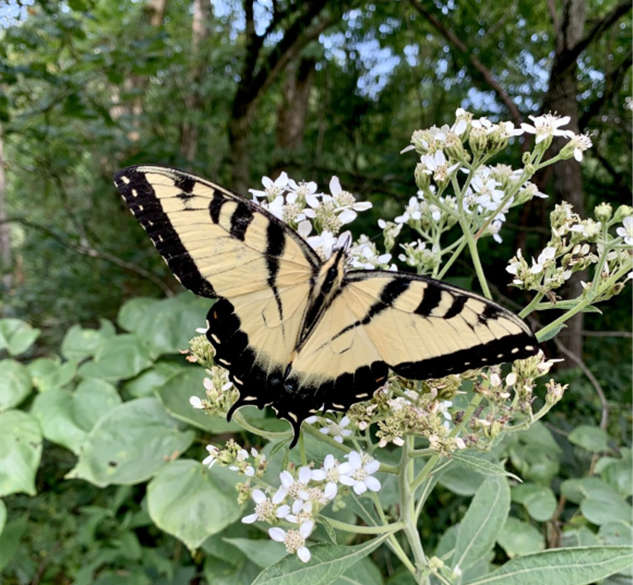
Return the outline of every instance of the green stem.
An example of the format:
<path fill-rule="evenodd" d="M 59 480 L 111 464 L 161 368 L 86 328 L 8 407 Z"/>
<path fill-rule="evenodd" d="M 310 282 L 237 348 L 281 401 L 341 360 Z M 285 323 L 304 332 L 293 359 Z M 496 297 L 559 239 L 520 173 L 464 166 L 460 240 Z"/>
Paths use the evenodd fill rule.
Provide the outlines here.
<path fill-rule="evenodd" d="M 472 259 L 482 291 L 487 299 L 492 299 L 492 298 L 478 253 L 476 241 L 474 239 L 469 227 L 463 218 L 461 218 L 460 223 L 468 244 Z"/>
<path fill-rule="evenodd" d="M 592 294 L 581 301 L 572 309 L 547 325 L 541 329 L 536 333 L 536 337 L 539 342 L 547 338 L 549 334 L 572 317 L 574 315 L 580 312 L 588 306 L 591 305 L 594 299 Z"/>
<path fill-rule="evenodd" d="M 404 522 L 398 522 L 381 526 L 363 526 L 355 525 L 339 521 L 324 515 L 321 516 L 333 527 L 337 529 L 353 533 L 362 534 L 377 534 L 394 533 L 404 528 Z"/>
<path fill-rule="evenodd" d="M 291 432 L 287 431 L 283 432 L 276 432 L 266 431 L 253 426 L 249 423 L 246 420 L 241 413 L 238 411 L 233 414 L 233 421 L 234 421 L 245 430 L 254 434 L 265 438 L 271 441 L 276 441 L 286 439 L 291 436 Z"/>
<path fill-rule="evenodd" d="M 404 532 L 412 552 L 416 567 L 417 578 L 420 585 L 429 585 L 429 578 L 423 576 L 423 572 L 427 567 L 427 563 L 426 558 L 417 527 L 414 505 L 414 490 L 412 485 L 413 467 L 413 459 L 408 455 L 413 448 L 413 436 L 405 436 L 405 442 L 403 446 L 399 470 L 398 482 L 400 495 L 400 518 L 404 525 Z"/>
<path fill-rule="evenodd" d="M 538 292 L 531 301 L 524 309 L 520 311 L 519 316 L 522 318 L 524 318 L 529 314 L 535 309 L 540 301 L 544 297 L 544 293 Z"/>
<path fill-rule="evenodd" d="M 448 270 L 459 256 L 463 250 L 467 243 L 466 238 L 462 235 L 459 245 L 447 262 L 444 265 L 442 269 L 435 278 L 442 279 Z"/>

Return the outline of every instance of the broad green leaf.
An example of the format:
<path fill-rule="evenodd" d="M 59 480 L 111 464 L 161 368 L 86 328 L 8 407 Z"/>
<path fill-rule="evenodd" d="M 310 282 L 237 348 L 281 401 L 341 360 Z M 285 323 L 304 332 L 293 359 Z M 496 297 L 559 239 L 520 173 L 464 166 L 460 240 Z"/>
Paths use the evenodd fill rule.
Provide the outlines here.
<path fill-rule="evenodd" d="M 0 414 L 0 464 L 0 497 L 19 492 L 24 492 L 30 495 L 36 495 L 35 482 L 35 477 L 41 456 L 42 448 L 42 433 L 39 423 L 36 418 L 25 412 L 17 410 L 11 410 Z"/>
<path fill-rule="evenodd" d="M 77 465 L 67 474 L 66 478 L 82 478 L 100 487 L 115 484 L 135 484 L 149 479 L 161 468 L 189 447 L 194 437 L 193 431 L 180 432 L 178 424 L 165 410 L 156 398 L 140 398 L 115 406 L 99 419 L 88 435 L 81 451 Z"/>
<path fill-rule="evenodd" d="M 158 471 L 148 486 L 148 508 L 150 515 L 158 527 L 183 541 L 189 549 L 196 549 L 211 535 L 221 531 L 240 517 L 243 509 L 236 503 L 235 475 L 231 474 L 228 480 L 224 470 L 209 470 L 199 462 L 191 460 L 181 460 L 172 462 Z"/>
<path fill-rule="evenodd" d="M 67 332 L 62 342 L 61 353 L 66 359 L 79 362 L 94 355 L 97 351 L 101 344 L 106 338 L 101 330 L 89 329 L 84 329 L 77 325 L 73 325 Z"/>
<path fill-rule="evenodd" d="M 543 550 L 545 546 L 544 536 L 532 525 L 512 517 L 508 517 L 503 529 L 497 534 L 497 542 L 505 551 L 510 558 L 517 556 L 523 556 Z"/>
<path fill-rule="evenodd" d="M 630 545 L 633 541 L 633 527 L 625 522 L 630 522 L 630 518 L 622 518 L 622 521 L 618 522 L 612 522 L 604 524 L 600 527 L 598 534 L 601 540 L 608 545 L 616 545 L 625 546 Z"/>
<path fill-rule="evenodd" d="M 256 540 L 244 538 L 225 538 L 224 541 L 234 546 L 243 553 L 253 562 L 262 568 L 268 567 L 281 560 L 287 553 L 284 547 L 280 547 L 279 544 L 269 538 Z"/>
<path fill-rule="evenodd" d="M 41 332 L 40 329 L 34 328 L 23 320 L 11 318 L 0 319 L 0 350 L 6 349 L 11 356 L 17 356 L 27 351 L 39 336 Z"/>
<path fill-rule="evenodd" d="M 274 565 L 262 571 L 252 585 L 326 585 L 331 583 L 379 546 L 387 536 L 381 536 L 356 546 L 342 546 L 323 544 L 309 547 L 311 554 L 311 559 L 308 563 L 304 563 L 294 555 L 289 555 Z M 283 546 L 280 542 L 279 546 Z"/>
<path fill-rule="evenodd" d="M 6 523 L 7 515 L 7 510 L 3 500 L 0 500 L 0 535 L 1 535 L 4 529 Z"/>
<path fill-rule="evenodd" d="M 207 414 L 203 411 L 192 407 L 189 401 L 190 397 L 194 395 L 202 398 L 206 395 L 203 383 L 206 374 L 203 368 L 195 366 L 183 367 L 179 372 L 167 379 L 164 384 L 156 389 L 156 393 L 167 410 L 175 417 L 201 429 L 216 434 L 227 432 L 239 432 L 242 428 L 234 422 L 227 422 L 223 417 Z M 246 408 L 239 410 L 244 416 L 255 408 Z"/>
<path fill-rule="evenodd" d="M 561 493 L 571 502 L 578 504 L 587 497 L 592 497 L 603 500 L 615 499 L 619 499 L 619 495 L 613 487 L 601 479 L 596 477 L 586 477 L 566 480 L 561 484 Z"/>
<path fill-rule="evenodd" d="M 252 526 L 251 526 L 238 521 L 233 524 L 225 528 L 222 532 L 212 535 L 199 548 L 207 554 L 230 563 L 236 566 L 244 562 L 248 558 L 242 552 L 226 540 L 233 539 L 242 539 L 247 540 L 252 537 Z M 236 476 L 233 474 L 233 481 L 236 482 Z M 213 472 L 218 471 L 214 465 Z M 264 542 L 263 540 L 258 542 Z"/>
<path fill-rule="evenodd" d="M 537 421 L 530 426 L 527 430 L 523 431 L 518 434 L 520 441 L 526 444 L 535 445 L 540 447 L 547 451 L 557 455 L 562 453 L 560 446 L 556 442 L 551 432 L 541 421 Z"/>
<path fill-rule="evenodd" d="M 125 302 L 120 309 L 117 318 L 117 322 L 122 329 L 129 332 L 136 332 L 138 329 L 139 323 L 146 312 L 160 301 L 157 299 L 146 297 L 138 297 Z"/>
<path fill-rule="evenodd" d="M 481 474 L 464 467 L 456 465 L 452 465 L 442 472 L 437 482 L 455 494 L 463 496 L 471 496 L 475 494 L 486 478 Z"/>
<path fill-rule="evenodd" d="M 111 384 L 103 380 L 89 378 L 81 382 L 77 387 L 74 393 L 75 400 L 74 405 L 74 409 L 75 419 L 80 428 L 86 431 L 90 431 L 99 419 L 108 412 L 112 408 L 121 404 L 121 398 L 115 387 Z"/>
<path fill-rule="evenodd" d="M 531 517 L 535 520 L 544 522 L 550 519 L 556 509 L 557 501 L 553 491 L 548 487 L 541 486 L 536 484 L 529 483 L 529 484 L 520 485 L 512 488 L 512 500 L 524 505 Z"/>
<path fill-rule="evenodd" d="M 231 563 L 213 556 L 207 556 L 204 563 L 203 574 L 205 577 L 205 582 L 211 585 L 243 585 L 252 584 L 260 572 L 260 568 L 254 563 L 246 559 L 237 564 Z"/>
<path fill-rule="evenodd" d="M 21 540 L 28 526 L 28 515 L 25 514 L 17 518 L 8 522 L 0 535 L 0 573 L 9 564 L 19 549 Z"/>
<path fill-rule="evenodd" d="M 453 567 L 458 566 L 463 570 L 476 562 L 488 552 L 494 545 L 497 536 L 504 524 L 508 515 L 510 506 L 510 490 L 506 479 L 502 476 L 489 476 L 477 491 L 464 517 L 460 523 L 456 541 L 455 550 L 451 563 Z"/>
<path fill-rule="evenodd" d="M 542 331 L 536 332 L 536 337 L 539 343 L 543 343 L 557 336 L 561 331 L 568 326 L 562 323 L 556 327 L 548 332 L 543 333 Z M 555 306 L 550 308 L 556 308 Z"/>
<path fill-rule="evenodd" d="M 544 584 L 567 585 L 586 585 L 601 580 L 630 566 L 633 558 L 633 549 L 629 547 L 584 547 L 547 550 L 542 552 L 513 559 L 495 571 L 481 578 L 464 584 L 465 585 L 525 585 Z"/>
<path fill-rule="evenodd" d="M 620 521 L 624 519 L 630 520 L 633 514 L 633 510 L 630 504 L 619 496 L 607 499 L 600 497 L 596 494 L 589 497 L 582 501 L 580 505 L 580 509 L 584 517 L 591 522 L 599 526 L 608 523 Z"/>
<path fill-rule="evenodd" d="M 503 475 L 511 477 L 519 481 L 522 479 L 507 471 L 501 466 L 493 463 L 480 456 L 465 452 L 454 452 L 452 455 L 452 459 L 456 461 L 461 465 L 477 473 L 488 476 Z"/>
<path fill-rule="evenodd" d="M 633 495 L 633 474 L 631 474 L 631 453 L 629 449 L 622 449 L 622 459 L 617 459 L 610 457 L 603 457 L 596 463 L 595 472 L 601 475 L 602 479 L 617 490 L 620 495 L 626 498 Z"/>
<path fill-rule="evenodd" d="M 45 392 L 55 388 L 59 388 L 69 383 L 75 376 L 77 369 L 76 363 L 72 361 L 62 363 L 60 358 L 39 358 L 30 363 L 28 367 L 34 386 L 41 392 Z"/>
<path fill-rule="evenodd" d="M 169 362 L 159 362 L 152 365 L 152 367 L 125 383 L 123 388 L 125 392 L 135 398 L 154 396 L 157 389 L 165 383 L 167 379 L 184 370 L 186 366 L 167 361 Z"/>
<path fill-rule="evenodd" d="M 100 378 L 110 381 L 116 381 L 133 377 L 151 365 L 152 361 L 150 357 L 148 348 L 142 344 L 140 338 L 133 334 L 126 334 L 105 339 L 98 349 L 93 359 L 81 365 L 79 369 L 79 374 L 84 377 L 91 378 Z"/>
<path fill-rule="evenodd" d="M 536 444 L 528 444 L 526 445 L 514 445 L 510 447 L 509 452 L 513 466 L 519 471 L 521 476 L 526 480 L 531 480 L 541 484 L 548 485 L 554 477 L 558 474 L 560 467 L 560 463 L 557 455 L 544 449 L 543 447 Z"/>
<path fill-rule="evenodd" d="M 451 559 L 455 548 L 459 528 L 459 524 L 453 524 L 447 528 L 440 538 L 439 542 L 434 552 L 434 556 L 436 556 L 447 562 Z"/>
<path fill-rule="evenodd" d="M 609 435 L 602 429 L 600 427 L 588 425 L 580 425 L 571 432 L 568 437 L 569 441 L 591 452 L 603 452 L 611 450 L 608 445 Z"/>
<path fill-rule="evenodd" d="M 568 547 L 591 546 L 597 546 L 601 544 L 600 540 L 597 537 L 590 529 L 585 526 L 578 527 L 580 528 L 565 530 L 562 534 L 562 538 L 561 542 L 563 547 L 568 548 Z"/>
<path fill-rule="evenodd" d="M 121 403 L 121 399 L 113 386 L 102 380 L 94 379 L 89 379 L 83 381 L 74 392 L 62 388 L 53 389 L 38 395 L 35 400 L 31 412 L 40 422 L 46 439 L 63 446 L 78 455 L 87 435 L 98 419 L 115 406 Z"/>
<path fill-rule="evenodd" d="M 0 360 L 0 412 L 4 411 L 19 405 L 31 392 L 33 387 L 32 383 L 31 376 L 26 366 L 12 359 Z"/>
<path fill-rule="evenodd" d="M 379 569 L 369 557 L 365 557 L 336 580 L 332 585 L 382 585 L 383 582 L 381 573 Z"/>
<path fill-rule="evenodd" d="M 211 304 L 208 300 L 198 299 L 192 295 L 184 295 L 181 297 L 163 300 L 149 307 L 142 315 L 139 321 L 136 333 L 142 339 L 151 346 L 157 355 L 180 352 L 179 350 L 188 348 L 190 339 L 197 335 L 196 329 L 205 326 L 207 312 Z"/>

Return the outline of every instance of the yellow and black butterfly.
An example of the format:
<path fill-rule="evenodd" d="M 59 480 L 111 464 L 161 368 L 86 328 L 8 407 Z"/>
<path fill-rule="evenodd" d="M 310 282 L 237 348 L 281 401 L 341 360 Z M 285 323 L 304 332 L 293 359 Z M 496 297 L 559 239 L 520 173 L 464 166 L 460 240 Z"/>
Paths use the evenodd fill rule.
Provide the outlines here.
<path fill-rule="evenodd" d="M 538 351 L 536 338 L 520 317 L 485 298 L 445 283 L 417 275 L 376 270 L 346 270 L 346 246 L 340 248 L 324 263 L 303 238 L 261 206 L 212 182 L 178 170 L 155 166 L 134 166 L 117 172 L 114 183 L 180 283 L 198 295 L 218 299 L 209 310 L 207 338 L 216 350 L 215 362 L 226 368 L 240 395 L 227 416 L 243 405 L 270 406 L 293 426 L 295 443 L 303 420 L 321 409 L 345 412 L 353 403 L 368 400 L 386 380 L 390 369 L 403 377 L 415 379 L 435 378 L 530 356 Z"/>

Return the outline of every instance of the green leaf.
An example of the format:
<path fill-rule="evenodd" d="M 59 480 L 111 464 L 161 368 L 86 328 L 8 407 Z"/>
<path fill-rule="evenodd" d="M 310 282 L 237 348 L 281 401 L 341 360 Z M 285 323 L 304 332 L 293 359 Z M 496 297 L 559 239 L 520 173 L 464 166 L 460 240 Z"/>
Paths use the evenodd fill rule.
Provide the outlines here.
<path fill-rule="evenodd" d="M 579 547 L 566 549 L 554 549 L 513 559 L 495 571 L 481 578 L 464 584 L 465 585 L 533 585 L 537 583 L 563 585 L 586 585 L 601 580 L 630 566 L 633 552 L 632 547 Z"/>
<path fill-rule="evenodd" d="M 253 583 L 260 571 L 259 567 L 248 560 L 244 560 L 237 565 L 212 556 L 208 556 L 205 560 L 203 571 L 206 580 L 205 582 L 211 585 L 243 585 Z"/>
<path fill-rule="evenodd" d="M 377 566 L 372 561 L 370 557 L 365 557 L 359 562 L 340 577 L 334 581 L 332 585 L 382 585 L 383 582 L 381 573 Z"/>
<path fill-rule="evenodd" d="M 115 484 L 134 484 L 147 480 L 170 461 L 189 447 L 194 437 L 193 431 L 180 432 L 178 424 L 165 410 L 156 398 L 140 398 L 116 406 L 106 413 L 95 425 L 88 435 L 81 451 L 77 465 L 67 474 L 66 478 L 82 478 L 100 487 Z"/>
<path fill-rule="evenodd" d="M 584 517 L 591 522 L 599 526 L 613 522 L 618 522 L 624 519 L 631 519 L 633 512 L 631 505 L 619 496 L 606 499 L 597 494 L 589 497 L 582 501 L 580 505 L 580 509 Z"/>
<path fill-rule="evenodd" d="M 532 525 L 512 517 L 508 517 L 503 529 L 497 534 L 497 542 L 505 551 L 510 558 L 517 556 L 521 556 L 526 555 L 540 551 L 545 548 L 545 543 L 543 535 Z"/>
<path fill-rule="evenodd" d="M 620 495 L 626 498 L 633 495 L 633 474 L 631 474 L 631 469 L 632 465 L 630 449 L 622 448 L 621 451 L 622 458 L 618 459 L 610 457 L 603 457 L 598 460 L 595 467 L 595 472 L 600 475 L 604 481 L 617 490 Z"/>
<path fill-rule="evenodd" d="M 207 414 L 203 411 L 192 407 L 189 401 L 190 397 L 194 395 L 204 398 L 205 394 L 203 383 L 206 374 L 203 368 L 193 365 L 189 367 L 184 367 L 178 372 L 166 380 L 163 385 L 157 388 L 155 392 L 167 410 L 176 418 L 201 429 L 216 434 L 227 432 L 239 432 L 242 428 L 234 422 L 227 422 L 223 417 Z M 255 409 L 252 407 L 239 410 L 244 415 Z"/>
<path fill-rule="evenodd" d="M 626 546 L 631 544 L 633 541 L 633 527 L 629 524 L 625 523 L 625 519 L 621 519 L 623 521 L 606 523 L 600 527 L 598 534 L 600 538 L 605 544 L 610 545 Z M 628 517 L 627 521 L 631 521 Z"/>
<path fill-rule="evenodd" d="M 24 365 L 12 359 L 0 360 L 0 413 L 18 405 L 31 393 L 33 387 L 30 373 Z"/>
<path fill-rule="evenodd" d="M 76 375 L 77 367 L 75 362 L 68 362 L 62 363 L 58 357 L 56 358 L 39 358 L 30 363 L 28 367 L 34 386 L 41 392 L 45 392 L 52 389 L 61 387 L 69 383 Z"/>
<path fill-rule="evenodd" d="M 382 536 L 358 545 L 349 547 L 343 546 L 324 544 L 309 547 L 311 552 L 311 559 L 308 563 L 304 563 L 294 555 L 286 556 L 279 562 L 261 572 L 252 585 L 295 585 L 299 583 L 303 585 L 326 585 L 331 583 L 379 546 L 387 536 Z"/>
<path fill-rule="evenodd" d="M 270 566 L 279 561 L 288 554 L 286 550 L 277 543 L 269 539 L 260 539 L 256 540 L 244 538 L 224 538 L 223 540 L 239 549 L 249 559 L 261 568 L 265 568 Z"/>
<path fill-rule="evenodd" d="M 575 529 L 564 530 L 561 541 L 563 547 L 595 546 L 602 544 L 597 537 L 590 529 L 585 526 L 580 527 Z"/>
<path fill-rule="evenodd" d="M 568 311 L 576 308 L 580 301 L 574 300 L 560 300 L 553 303 L 540 303 L 536 306 L 535 311 L 552 309 Z M 587 313 L 595 313 L 602 314 L 602 311 L 596 307 L 591 305 L 586 306 L 580 312 Z M 539 341 L 545 341 L 545 339 L 540 339 L 539 337 Z"/>
<path fill-rule="evenodd" d="M 196 335 L 196 329 L 204 326 L 210 305 L 208 300 L 199 299 L 191 295 L 183 295 L 176 298 L 166 299 L 149 307 L 142 315 L 139 321 L 136 333 L 141 338 L 147 342 L 158 355 L 172 353 L 178 353 L 180 349 L 188 348 L 190 339 Z"/>
<path fill-rule="evenodd" d="M 493 463 L 487 460 L 482 456 L 464 452 L 455 452 L 451 455 L 453 459 L 465 467 L 479 474 L 489 476 L 502 475 L 511 477 L 520 482 L 521 480 L 519 477 L 507 471 L 501 466 Z"/>
<path fill-rule="evenodd" d="M 19 549 L 21 540 L 28 526 L 28 516 L 25 514 L 18 518 L 7 523 L 0 537 L 0 573 L 9 564 Z"/>
<path fill-rule="evenodd" d="M 41 332 L 40 329 L 32 328 L 31 325 L 20 319 L 8 318 L 0 320 L 0 350 L 7 349 L 8 353 L 13 356 L 19 355 L 27 351 L 39 336 Z"/>
<path fill-rule="evenodd" d="M 567 327 L 567 325 L 563 323 L 560 324 L 550 331 L 543 334 L 541 331 L 535 333 L 537 339 L 540 344 L 551 339 L 557 336 L 561 331 Z"/>
<path fill-rule="evenodd" d="M 151 517 L 158 527 L 183 541 L 189 549 L 196 549 L 210 536 L 221 531 L 240 517 L 243 508 L 236 503 L 235 475 L 224 470 L 209 470 L 199 462 L 191 460 L 173 461 L 158 471 L 148 486 L 148 509 Z"/>
<path fill-rule="evenodd" d="M 0 535 L 1 535 L 4 529 L 6 523 L 7 515 L 7 510 L 3 500 L 0 500 Z"/>
<path fill-rule="evenodd" d="M 122 402 L 115 388 L 103 380 L 90 379 L 82 382 L 74 392 L 64 389 L 53 389 L 38 395 L 33 404 L 31 412 L 40 422 L 46 439 L 63 446 L 78 455 L 87 436 L 87 432 L 91 430 L 98 419 L 115 406 Z"/>
<path fill-rule="evenodd" d="M 603 452 L 611 450 L 608 445 L 609 436 L 604 430 L 599 427 L 588 425 L 580 425 L 571 432 L 568 437 L 569 441 L 591 452 Z"/>
<path fill-rule="evenodd" d="M 103 341 L 107 338 L 102 331 L 91 329 L 84 329 L 77 325 L 73 325 L 67 332 L 62 342 L 61 353 L 66 359 L 79 362 L 95 354 Z"/>
<path fill-rule="evenodd" d="M 120 327 L 124 330 L 130 332 L 135 332 L 138 330 L 139 324 L 144 314 L 152 307 L 160 302 L 158 299 L 146 297 L 139 297 L 125 302 L 120 309 L 118 314 L 117 321 Z"/>
<path fill-rule="evenodd" d="M 587 477 L 583 478 L 572 479 L 563 481 L 561 485 L 561 493 L 570 501 L 579 505 L 585 498 L 590 497 L 603 500 L 620 499 L 619 495 L 613 487 L 601 479 L 596 477 Z"/>
<path fill-rule="evenodd" d="M 0 497 L 19 492 L 24 492 L 30 495 L 36 495 L 35 482 L 35 477 L 41 456 L 42 448 L 42 433 L 39 423 L 36 418 L 25 412 L 17 410 L 11 410 L 0 414 L 0 457 Z"/>
<path fill-rule="evenodd" d="M 512 487 L 512 500 L 524 505 L 531 517 L 535 520 L 543 522 L 549 520 L 556 509 L 557 503 L 556 497 L 550 488 L 530 483 L 523 485 Z"/>
<path fill-rule="evenodd" d="M 173 362 L 159 362 L 154 364 L 151 368 L 143 372 L 132 380 L 127 381 L 124 385 L 124 391 L 135 398 L 154 396 L 156 390 L 165 383 L 167 379 L 187 368 Z"/>
<path fill-rule="evenodd" d="M 127 334 L 105 339 L 96 352 L 94 359 L 81 365 L 79 369 L 79 374 L 84 377 L 100 378 L 111 381 L 116 381 L 133 377 L 152 364 L 148 348 L 142 344 L 140 338 L 133 334 Z"/>
<path fill-rule="evenodd" d="M 453 567 L 458 566 L 463 570 L 475 563 L 493 547 L 497 536 L 504 524 L 508 515 L 510 507 L 510 491 L 506 478 L 501 476 L 489 476 L 477 491 L 459 527 L 452 563 Z"/>
<path fill-rule="evenodd" d="M 466 496 L 471 496 L 475 494 L 484 481 L 485 477 L 478 472 L 471 470 L 460 465 L 452 465 L 442 472 L 437 482 L 457 495 Z"/>

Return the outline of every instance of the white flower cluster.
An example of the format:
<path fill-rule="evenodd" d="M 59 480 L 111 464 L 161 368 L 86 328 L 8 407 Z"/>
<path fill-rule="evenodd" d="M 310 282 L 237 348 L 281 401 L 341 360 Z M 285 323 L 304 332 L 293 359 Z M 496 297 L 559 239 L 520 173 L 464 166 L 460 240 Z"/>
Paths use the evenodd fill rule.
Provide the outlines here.
<path fill-rule="evenodd" d="M 324 260 L 328 258 L 337 244 L 337 235 L 343 226 L 352 222 L 357 217 L 357 213 L 372 208 L 371 202 L 360 202 L 350 193 L 342 188 L 338 177 L 332 177 L 329 184 L 330 194 L 319 193 L 316 182 L 296 182 L 283 171 L 275 181 L 266 176 L 261 180 L 265 190 L 250 189 L 254 200 L 298 232 Z"/>
<path fill-rule="evenodd" d="M 306 466 L 291 470 L 283 470 L 279 476 L 281 485 L 274 493 L 270 487 L 264 491 L 260 489 L 253 489 L 251 496 L 255 503 L 255 511 L 244 517 L 241 522 L 248 524 L 258 521 L 276 524 L 267 531 L 273 540 L 284 543 L 289 554 L 296 554 L 303 562 L 307 562 L 312 558 L 306 542 L 314 528 L 319 512 L 337 496 L 339 483 L 352 488 L 356 494 L 361 495 L 368 490 L 376 492 L 380 490 L 382 484 L 374 476 L 381 464 L 366 453 L 353 451 L 345 456 L 348 461 L 339 463 L 331 453 L 326 456 L 322 468 L 316 469 Z M 280 523 L 286 524 L 286 529 L 276 525 Z"/>
<path fill-rule="evenodd" d="M 439 235 L 465 216 L 474 230 L 481 229 L 499 243 L 503 242 L 500 233 L 510 207 L 524 203 L 534 197 L 546 197 L 528 180 L 535 170 L 513 169 L 506 165 L 486 166 L 472 163 L 484 154 L 488 157 L 504 148 L 510 139 L 526 133 L 535 134 L 535 151 L 531 155 L 530 164 L 538 163 L 555 136 L 570 139 L 561 152 L 560 157 L 582 159 L 583 152 L 591 146 L 590 138 L 561 128 L 569 123 L 570 118 L 547 114 L 543 116 L 530 116 L 531 124 L 523 124 L 518 129 L 510 122 L 493 123 L 486 118 L 473 119 L 472 114 L 460 108 L 456 112 L 456 119 L 453 125 L 414 131 L 409 145 L 402 152 L 414 150 L 421 156 L 414 175 L 420 191 L 410 199 L 403 214 L 396 217 L 395 223 L 408 225 L 417 231 L 432 245 L 437 245 Z M 443 193 L 449 186 L 454 190 L 453 194 Z M 459 178 L 460 173 L 467 175 L 463 180 Z M 472 155 L 467 152 L 466 147 L 470 148 Z"/>

